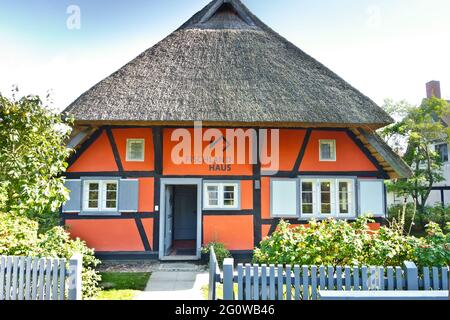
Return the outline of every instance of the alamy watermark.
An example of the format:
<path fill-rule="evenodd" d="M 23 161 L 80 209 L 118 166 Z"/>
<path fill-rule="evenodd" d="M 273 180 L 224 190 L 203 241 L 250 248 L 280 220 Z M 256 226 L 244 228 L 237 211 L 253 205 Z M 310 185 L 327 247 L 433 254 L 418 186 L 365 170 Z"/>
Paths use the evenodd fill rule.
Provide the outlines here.
<path fill-rule="evenodd" d="M 266 176 L 276 174 L 279 170 L 279 129 L 261 129 L 257 130 L 252 128 L 244 129 L 225 129 L 221 130 L 213 128 L 203 129 L 202 122 L 195 122 L 193 131 L 183 128 L 175 129 L 171 135 L 171 141 L 176 143 L 171 152 L 171 159 L 173 164 L 180 165 L 192 164 L 201 165 L 207 164 L 211 171 L 231 171 L 231 166 L 236 164 L 240 165 L 245 164 L 258 164 L 258 158 L 265 171 Z M 206 141 L 208 146 L 204 146 Z"/>
<path fill-rule="evenodd" d="M 71 5 L 67 7 L 66 12 L 68 16 L 66 20 L 66 26 L 68 30 L 80 30 L 81 28 L 81 10 L 79 6 L 77 5 Z"/>

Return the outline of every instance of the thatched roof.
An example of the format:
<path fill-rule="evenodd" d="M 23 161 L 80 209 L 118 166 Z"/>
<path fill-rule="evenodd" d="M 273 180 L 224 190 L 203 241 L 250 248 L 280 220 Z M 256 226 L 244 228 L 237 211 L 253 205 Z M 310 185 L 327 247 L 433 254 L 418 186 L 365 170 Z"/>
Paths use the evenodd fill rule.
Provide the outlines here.
<path fill-rule="evenodd" d="M 272 30 L 251 13 L 239 0 L 215 0 L 195 15 L 177 30 L 83 94 L 64 111 L 74 115 L 77 122 L 189 122 L 199 120 L 215 123 L 279 123 L 327 125 L 365 125 L 377 128 L 392 122 L 391 118 L 371 100 L 324 66 Z"/>

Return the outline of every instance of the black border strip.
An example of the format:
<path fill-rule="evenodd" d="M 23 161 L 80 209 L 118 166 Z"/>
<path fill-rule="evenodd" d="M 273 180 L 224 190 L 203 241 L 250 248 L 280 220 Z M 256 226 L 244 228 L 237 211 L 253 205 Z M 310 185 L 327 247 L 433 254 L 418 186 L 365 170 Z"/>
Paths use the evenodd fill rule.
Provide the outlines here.
<path fill-rule="evenodd" d="M 110 143 L 115 160 L 119 172 L 122 177 L 123 175 L 124 170 L 123 168 L 122 161 L 120 157 L 120 156 L 112 131 L 110 127 L 107 127 L 106 130 L 107 135 Z"/>
<path fill-rule="evenodd" d="M 120 215 L 83 215 L 66 213 L 62 213 L 62 219 L 67 220 L 115 220 L 113 219 L 121 220 L 127 219 L 146 218 L 154 218 L 158 215 L 157 214 L 152 212 L 144 212 L 140 213 L 123 213 Z"/>
<path fill-rule="evenodd" d="M 158 253 L 156 252 L 146 252 L 142 251 L 134 252 L 102 252 L 98 251 L 100 252 L 95 252 L 95 256 L 100 259 L 103 260 L 158 260 Z"/>
<path fill-rule="evenodd" d="M 253 180 L 254 177 L 252 175 L 242 176 L 235 176 L 219 175 L 213 176 L 215 175 L 164 175 L 164 178 L 201 178 L 205 181 L 227 180 L 245 180 L 243 181 L 249 180 Z"/>
<path fill-rule="evenodd" d="M 252 184 L 253 188 L 252 193 L 253 191 L 253 229 L 254 247 L 258 246 L 262 239 L 261 209 L 261 172 L 260 149 L 260 141 L 261 143 L 260 130 L 255 129 L 257 133 L 256 145 L 257 147 L 256 161 L 257 160 L 256 164 L 254 164 L 253 169 L 253 177 L 254 179 Z M 257 183 L 259 184 L 259 188 L 255 188 Z"/>
<path fill-rule="evenodd" d="M 295 163 L 293 168 L 291 176 L 293 177 L 298 176 L 299 170 L 305 154 L 310 140 L 311 136 L 313 130 L 310 127 L 306 132 L 302 145 Z"/>
<path fill-rule="evenodd" d="M 163 171 L 163 131 L 162 127 L 152 127 L 152 131 L 154 151 L 154 166 L 155 170 L 154 189 L 154 206 L 158 206 L 159 211 L 161 207 L 160 202 L 160 193 L 161 181 L 160 181 Z M 160 212 L 154 216 L 153 225 L 153 247 L 156 248 L 156 251 L 159 252 L 159 236 L 160 216 Z"/>
<path fill-rule="evenodd" d="M 135 178 L 139 178 L 154 177 L 155 173 L 152 171 L 141 171 L 143 172 L 135 171 L 123 171 L 122 173 L 117 171 L 113 171 L 109 172 L 67 172 L 63 175 L 68 179 L 78 179 L 82 177 L 112 177 Z"/>
<path fill-rule="evenodd" d="M 296 176 L 340 176 L 347 177 L 349 176 L 378 178 L 382 178 L 382 173 L 375 171 L 345 171 L 341 172 L 337 171 L 318 171 L 314 172 L 310 171 L 303 171 L 296 173 Z M 292 177 L 292 171 L 280 171 L 274 175 L 262 175 L 262 177 L 273 178 L 278 178 L 282 177 L 284 178 L 288 178 Z"/>
<path fill-rule="evenodd" d="M 145 251 L 152 251 L 152 249 L 148 240 L 148 238 L 146 234 L 145 229 L 142 222 L 141 218 L 136 217 L 135 219 L 136 225 L 138 229 L 139 234 L 144 247 Z"/>

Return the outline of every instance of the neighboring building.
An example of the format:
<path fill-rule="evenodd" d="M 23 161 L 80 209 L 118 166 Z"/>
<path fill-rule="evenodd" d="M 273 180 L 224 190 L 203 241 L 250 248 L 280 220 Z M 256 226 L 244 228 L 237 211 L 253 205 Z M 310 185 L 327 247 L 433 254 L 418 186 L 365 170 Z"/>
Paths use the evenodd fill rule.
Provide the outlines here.
<path fill-rule="evenodd" d="M 434 205 L 438 204 L 449 205 L 450 203 L 450 169 L 449 154 L 448 149 L 449 147 L 447 141 L 438 141 L 432 146 L 436 152 L 438 152 L 443 162 L 443 175 L 445 180 L 439 183 L 434 184 L 433 190 L 427 202 L 430 205 Z M 434 96 L 440 99 L 442 98 L 441 92 L 440 81 L 432 81 L 426 84 L 427 92 L 427 98 L 430 98 Z M 450 115 L 445 115 L 441 119 L 445 126 L 450 126 Z"/>
<path fill-rule="evenodd" d="M 76 127 L 69 145 L 78 151 L 70 160 L 66 176 L 71 198 L 61 209 L 62 220 L 73 235 L 82 238 L 103 257 L 124 258 L 158 258 L 164 260 L 199 260 L 201 246 L 212 241 L 222 242 L 235 254 L 250 254 L 263 238 L 272 233 L 282 217 L 296 225 L 306 223 L 312 218 L 329 218 L 354 219 L 360 215 L 370 213 L 381 219 L 386 213 L 384 180 L 410 175 L 409 167 L 376 135 L 375 130 L 392 122 L 391 118 L 378 106 L 331 71 L 270 29 L 256 17 L 238 0 L 214 0 L 173 33 L 83 94 L 64 111 L 74 116 Z M 222 143 L 225 158 L 242 155 L 232 147 L 238 139 L 230 139 L 225 129 L 243 129 L 258 147 L 248 155 L 268 148 L 274 155 L 277 141 L 270 138 L 279 131 L 279 165 L 274 175 L 268 163 L 245 161 L 239 164 L 222 164 L 219 156 L 222 149 L 215 149 L 212 163 L 195 164 L 198 156 Z M 186 163 L 180 164 L 177 158 L 180 136 L 185 132 L 210 135 L 200 145 L 190 141 L 186 146 L 194 152 L 194 156 L 181 154 Z M 194 130 L 194 121 L 202 121 L 205 128 Z M 211 135 L 210 128 L 218 129 Z"/>
<path fill-rule="evenodd" d="M 444 181 L 434 184 L 433 188 L 427 201 L 427 205 L 432 206 L 439 204 L 446 205 L 450 205 L 450 172 L 449 147 L 446 141 L 437 141 L 430 147 L 437 152 L 438 152 L 443 162 L 443 171 Z M 440 81 L 431 81 L 426 84 L 426 99 L 432 98 L 433 96 L 442 100 Z M 388 193 L 388 205 L 403 204 L 405 201 L 405 197 L 397 195 L 393 193 Z M 450 115 L 446 115 L 440 119 L 445 126 L 450 126 Z M 412 199 L 408 199 L 408 201 L 412 201 Z"/>

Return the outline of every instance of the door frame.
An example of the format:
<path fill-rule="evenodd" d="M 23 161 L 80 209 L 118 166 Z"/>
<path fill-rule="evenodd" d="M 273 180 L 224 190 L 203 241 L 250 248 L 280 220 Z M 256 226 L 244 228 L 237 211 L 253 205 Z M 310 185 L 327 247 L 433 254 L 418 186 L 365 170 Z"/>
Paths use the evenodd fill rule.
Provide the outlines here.
<path fill-rule="evenodd" d="M 201 237 L 202 233 L 202 178 L 160 178 L 160 205 L 159 212 L 160 216 L 159 231 L 159 260 L 180 260 L 184 261 L 191 260 L 201 260 L 201 247 L 202 241 Z M 166 221 L 165 202 L 166 187 L 171 185 L 175 186 L 186 185 L 193 185 L 197 186 L 197 228 L 196 251 L 196 256 L 165 256 L 164 248 L 165 240 L 165 225 Z"/>

